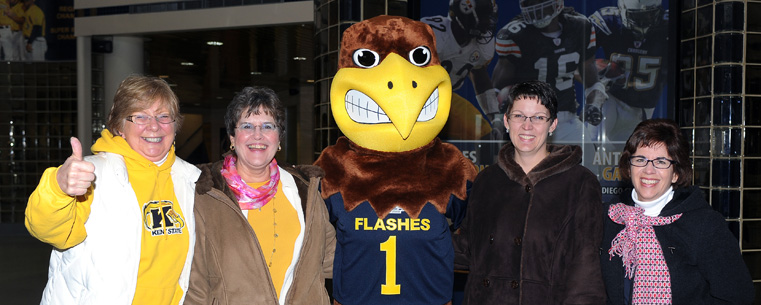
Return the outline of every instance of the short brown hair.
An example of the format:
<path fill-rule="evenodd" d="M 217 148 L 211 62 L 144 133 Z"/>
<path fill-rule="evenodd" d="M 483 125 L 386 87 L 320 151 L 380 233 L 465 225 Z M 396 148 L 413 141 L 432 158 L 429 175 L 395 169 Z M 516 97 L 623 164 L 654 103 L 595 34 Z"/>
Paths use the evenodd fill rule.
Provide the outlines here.
<path fill-rule="evenodd" d="M 692 182 L 692 166 L 689 156 L 689 147 L 687 142 L 679 127 L 673 120 L 667 119 L 650 119 L 639 123 L 627 141 L 619 161 L 619 167 L 622 178 L 626 180 L 631 180 L 630 164 L 629 159 L 636 151 L 639 147 L 651 147 L 660 145 L 664 145 L 667 151 L 668 155 L 673 161 L 674 171 L 677 175 L 676 187 L 684 187 L 689 186 Z"/>
<path fill-rule="evenodd" d="M 277 130 L 281 141 L 284 139 L 286 118 L 285 117 L 285 108 L 275 92 L 270 88 L 256 86 L 258 87 L 244 87 L 233 99 L 228 105 L 225 117 L 225 122 L 228 136 L 235 136 L 236 126 L 239 119 L 244 116 L 260 114 L 260 108 L 264 113 L 273 117 L 277 126 Z"/>
<path fill-rule="evenodd" d="M 151 76 L 134 75 L 130 75 L 121 82 L 114 97 L 114 102 L 108 115 L 106 127 L 112 134 L 117 135 L 121 134 L 126 118 L 135 112 L 142 111 L 149 108 L 157 101 L 168 109 L 171 115 L 175 120 L 175 132 L 179 131 L 182 123 L 183 119 L 179 112 L 179 100 L 167 82 L 160 78 Z"/>

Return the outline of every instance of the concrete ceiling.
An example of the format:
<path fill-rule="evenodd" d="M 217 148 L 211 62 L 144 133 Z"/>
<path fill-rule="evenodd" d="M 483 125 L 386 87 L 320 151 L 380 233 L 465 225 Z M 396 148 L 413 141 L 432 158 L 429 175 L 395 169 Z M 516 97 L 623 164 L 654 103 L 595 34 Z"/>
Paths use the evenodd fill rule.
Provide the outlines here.
<path fill-rule="evenodd" d="M 245 28 L 203 31 L 144 34 L 144 45 L 146 65 L 145 70 L 147 74 L 164 76 L 173 86 L 179 97 L 184 111 L 201 112 L 213 108 L 224 108 L 238 90 L 245 86 L 269 86 L 279 93 L 285 93 L 296 86 L 307 84 L 314 78 L 313 58 L 314 58 L 313 27 L 310 23 L 282 26 Z M 220 46 L 208 45 L 209 40 L 221 42 Z"/>

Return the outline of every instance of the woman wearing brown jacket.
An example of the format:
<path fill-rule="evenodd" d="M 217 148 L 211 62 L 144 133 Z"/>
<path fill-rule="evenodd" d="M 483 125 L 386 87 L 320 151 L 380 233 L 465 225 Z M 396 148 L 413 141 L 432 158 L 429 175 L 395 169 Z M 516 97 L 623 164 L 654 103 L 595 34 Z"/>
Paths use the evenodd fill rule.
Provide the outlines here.
<path fill-rule="evenodd" d="M 511 89 L 504 121 L 511 141 L 503 146 L 498 156 L 498 162 L 482 171 L 475 180 L 470 194 L 467 214 L 458 234 L 454 234 L 455 252 L 455 268 L 469 270 L 463 304 L 605 304 L 605 294 L 601 276 L 598 253 L 602 234 L 602 208 L 600 186 L 595 176 L 580 164 L 582 153 L 578 146 L 546 144 L 547 139 L 558 126 L 557 113 L 557 101 L 553 89 L 543 82 L 533 81 L 515 85 Z"/>
<path fill-rule="evenodd" d="M 225 160 L 199 166 L 203 172 L 196 185 L 195 209 L 197 238 L 191 272 L 186 304 L 330 304 L 325 285 L 325 278 L 331 278 L 335 243 L 335 230 L 329 222 L 326 207 L 317 189 L 323 171 L 315 166 L 279 167 L 274 157 L 280 146 L 285 118 L 282 104 L 271 89 L 246 87 L 235 97 L 228 107 L 226 118 L 227 131 L 232 144 L 230 153 L 226 154 Z"/>

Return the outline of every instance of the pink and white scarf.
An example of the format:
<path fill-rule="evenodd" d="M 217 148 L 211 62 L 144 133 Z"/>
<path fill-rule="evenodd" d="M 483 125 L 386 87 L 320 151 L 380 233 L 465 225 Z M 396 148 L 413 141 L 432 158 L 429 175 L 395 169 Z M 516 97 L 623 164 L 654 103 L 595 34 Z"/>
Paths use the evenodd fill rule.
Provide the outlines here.
<path fill-rule="evenodd" d="M 268 183 L 260 187 L 255 189 L 245 183 L 237 172 L 236 165 L 236 159 L 231 153 L 225 157 L 221 173 L 228 185 L 238 200 L 239 205 L 242 210 L 258 209 L 265 205 L 274 197 L 277 192 L 277 187 L 280 177 L 279 170 L 275 159 L 272 160 L 269 166 L 270 174 L 270 179 Z"/>
<path fill-rule="evenodd" d="M 643 215 L 644 209 L 619 203 L 610 207 L 608 215 L 614 222 L 625 225 L 624 229 L 618 233 L 612 242 L 609 252 L 611 258 L 615 255 L 621 255 L 626 272 L 625 276 L 633 280 L 632 304 L 671 304 L 671 290 L 670 275 L 661 246 L 656 237 L 653 226 L 661 226 L 670 224 L 679 219 L 682 214 L 665 217 L 657 217 Z"/>

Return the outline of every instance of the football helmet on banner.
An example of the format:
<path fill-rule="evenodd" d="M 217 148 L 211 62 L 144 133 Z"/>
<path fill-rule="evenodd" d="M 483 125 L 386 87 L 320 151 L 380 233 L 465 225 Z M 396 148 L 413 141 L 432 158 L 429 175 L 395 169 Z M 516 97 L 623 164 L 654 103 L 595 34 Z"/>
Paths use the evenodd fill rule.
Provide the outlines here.
<path fill-rule="evenodd" d="M 494 30 L 497 22 L 497 6 L 494 0 L 450 0 L 449 9 L 450 18 L 469 33 L 469 35 L 475 38 L 482 43 L 486 43 L 492 39 Z"/>
<path fill-rule="evenodd" d="M 643 35 L 647 33 L 648 29 L 659 23 L 663 15 L 662 0 L 618 0 L 618 5 L 622 22 L 626 28 L 633 30 L 636 33 Z"/>
<path fill-rule="evenodd" d="M 538 28 L 544 28 L 548 26 L 554 18 L 560 14 L 564 7 L 564 0 L 520 0 L 519 3 L 522 16 L 525 22 L 533 25 Z"/>

